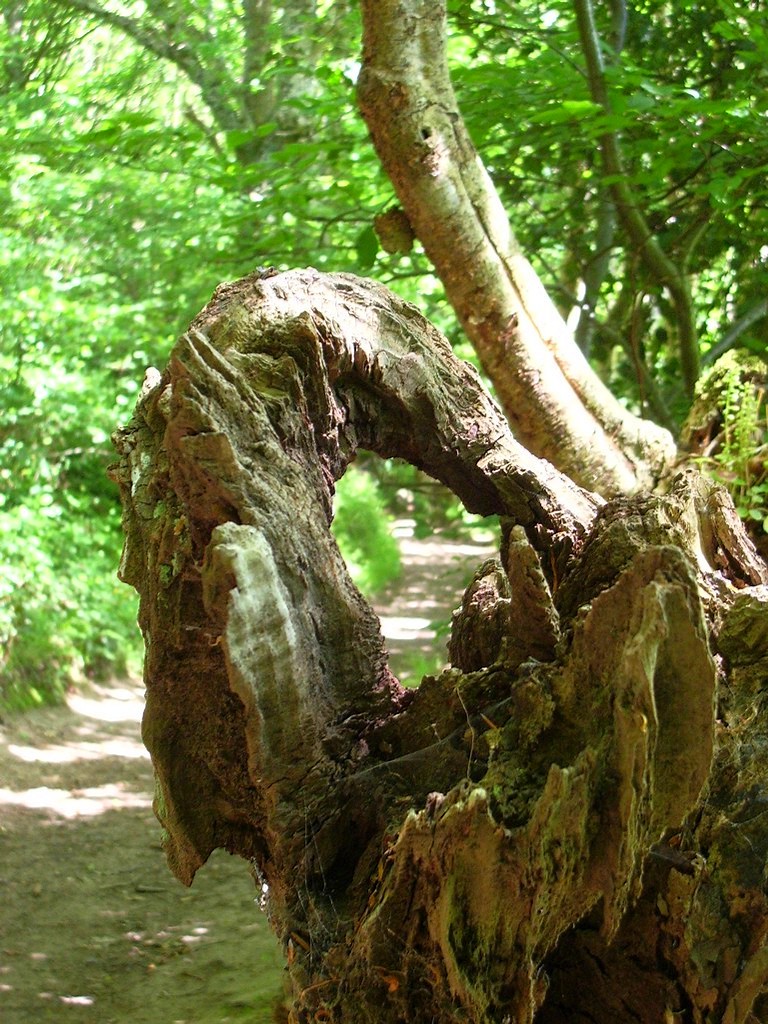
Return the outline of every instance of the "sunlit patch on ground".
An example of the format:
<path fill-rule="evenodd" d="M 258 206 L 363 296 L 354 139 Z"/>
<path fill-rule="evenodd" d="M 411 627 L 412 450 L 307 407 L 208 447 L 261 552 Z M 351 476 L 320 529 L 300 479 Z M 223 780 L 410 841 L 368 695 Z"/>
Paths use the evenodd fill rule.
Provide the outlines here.
<path fill-rule="evenodd" d="M 431 620 L 417 617 L 387 616 L 381 616 L 380 619 L 383 637 L 388 640 L 434 640 L 437 632 L 432 628 Z"/>
<path fill-rule="evenodd" d="M 111 810 L 130 808 L 148 808 L 152 804 L 151 794 L 131 792 L 123 783 L 118 783 L 72 791 L 51 788 L 44 786 L 17 792 L 0 788 L 0 804 L 12 805 L 38 810 L 47 810 L 66 818 L 93 816 Z"/>
<path fill-rule="evenodd" d="M 0 724 L 0 1019 L 15 1024 L 107 1024 L 108 1020 L 138 1024 L 217 1024 L 245 1016 L 255 1024 L 268 1024 L 281 989 L 282 959 L 278 945 L 258 907 L 257 894 L 247 865 L 223 851 L 215 851 L 190 891 L 179 885 L 169 871 L 162 849 L 160 828 L 151 811 L 152 775 L 148 757 L 139 739 L 143 688 L 120 684 L 70 698 L 68 707 L 45 708 L 9 719 Z"/>
<path fill-rule="evenodd" d="M 43 747 L 25 746 L 10 743 L 7 749 L 11 755 L 23 761 L 56 764 L 70 763 L 81 760 L 92 760 L 104 758 L 150 758 L 147 750 L 138 740 L 120 737 L 99 742 L 76 742 L 47 745 Z"/>
<path fill-rule="evenodd" d="M 143 688 L 125 683 L 116 686 L 94 686 L 86 693 L 69 695 L 68 709 L 45 709 L 17 720 L 20 725 L 13 739 L 0 734 L 4 764 L 3 785 L 0 789 L 0 809 L 13 807 L 45 812 L 49 820 L 93 817 L 108 811 L 151 807 L 151 790 L 124 782 L 126 761 L 148 761 L 149 756 L 139 737 L 139 724 L 143 709 Z M 24 776 L 24 765 L 40 765 L 40 784 L 29 788 L 18 783 Z M 99 780 L 86 778 L 81 768 L 84 762 L 92 762 L 99 772 Z"/>
<path fill-rule="evenodd" d="M 115 687 L 93 686 L 92 695 L 85 695 L 77 693 L 70 694 L 67 699 L 67 704 L 75 714 L 104 722 L 140 722 L 143 711 L 143 701 L 141 691 L 138 687 L 129 688 L 122 686 Z"/>

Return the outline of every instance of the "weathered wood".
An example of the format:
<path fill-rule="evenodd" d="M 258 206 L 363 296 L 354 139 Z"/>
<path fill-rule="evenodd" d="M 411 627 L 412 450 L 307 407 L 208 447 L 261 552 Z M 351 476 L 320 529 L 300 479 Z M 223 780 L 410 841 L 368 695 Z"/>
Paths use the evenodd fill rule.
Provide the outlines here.
<path fill-rule="evenodd" d="M 767 739 L 762 710 L 768 674 L 768 577 L 722 493 L 696 473 L 682 474 L 660 495 L 604 503 L 520 448 L 474 373 L 415 310 L 380 287 L 350 276 L 298 271 L 223 285 L 175 347 L 166 371 L 149 376 L 132 422 L 116 436 L 126 535 L 121 576 L 138 589 L 146 652 L 147 709 L 143 728 L 158 780 L 157 813 L 166 830 L 169 864 L 187 884 L 216 846 L 241 855 L 269 886 L 269 914 L 289 956 L 294 1021 L 440 1022 L 672 1020 L 750 1022 L 768 982 L 764 941 L 768 918 L 763 878 L 768 842 L 764 787 Z M 503 516 L 500 559 L 482 566 L 468 590 L 450 642 L 453 667 L 406 692 L 390 674 L 376 616 L 351 582 L 329 529 L 334 484 L 360 448 L 408 459 L 451 487 L 472 511 Z"/>

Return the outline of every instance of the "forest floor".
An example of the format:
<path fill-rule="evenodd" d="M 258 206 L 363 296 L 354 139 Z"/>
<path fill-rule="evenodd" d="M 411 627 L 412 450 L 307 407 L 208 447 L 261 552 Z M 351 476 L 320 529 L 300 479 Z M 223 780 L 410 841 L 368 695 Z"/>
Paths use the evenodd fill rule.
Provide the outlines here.
<path fill-rule="evenodd" d="M 254 884 L 244 862 L 217 850 L 188 890 L 170 876 L 160 845 L 160 830 L 151 810 L 153 784 L 150 760 L 141 742 L 142 686 L 138 680 L 123 680 L 71 694 L 66 705 L 6 718 L 0 726 L 0 1019 L 6 1024 L 224 1024 L 237 1021 L 270 1024 L 282 989 L 282 955 L 258 906 Z M 471 573 L 492 548 L 433 536 L 417 542 L 401 527 L 402 575 L 373 601 L 381 620 L 395 674 L 415 680 L 442 664 L 450 616 Z"/>

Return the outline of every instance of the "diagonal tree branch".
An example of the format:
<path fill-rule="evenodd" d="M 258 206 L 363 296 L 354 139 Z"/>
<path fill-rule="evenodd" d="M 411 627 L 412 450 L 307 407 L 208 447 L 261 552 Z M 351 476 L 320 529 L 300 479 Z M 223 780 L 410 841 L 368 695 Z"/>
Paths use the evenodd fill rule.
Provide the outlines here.
<path fill-rule="evenodd" d="M 755 303 L 732 324 L 726 332 L 721 341 L 705 354 L 703 361 L 706 365 L 711 365 L 721 356 L 735 346 L 741 336 L 753 325 L 768 315 L 768 299 L 764 299 Z"/>
<path fill-rule="evenodd" d="M 203 63 L 198 55 L 199 43 L 206 38 L 198 32 L 196 41 L 189 38 L 185 21 L 183 38 L 173 30 L 176 24 L 182 24 L 169 19 L 165 26 L 165 34 L 143 19 L 129 17 L 110 10 L 95 0 L 51 0 L 54 5 L 89 15 L 122 32 L 153 54 L 176 65 L 200 91 L 203 100 L 209 108 L 221 130 L 231 130 L 242 127 L 242 117 L 237 105 L 230 100 L 222 86 L 226 79 Z"/>
<path fill-rule="evenodd" d="M 611 189 L 619 219 L 626 234 L 630 238 L 646 268 L 656 282 L 666 289 L 675 307 L 678 331 L 680 360 L 686 394 L 692 397 L 700 366 L 695 318 L 689 283 L 685 275 L 666 255 L 656 239 L 640 208 L 626 175 L 618 137 L 615 132 L 604 132 L 600 138 L 600 143 L 604 173 L 611 178 Z M 574 0 L 581 43 L 587 66 L 587 76 L 593 101 L 608 115 L 612 112 L 600 42 L 594 18 L 592 0 Z"/>
<path fill-rule="evenodd" d="M 451 85 L 446 54 L 446 3 L 406 0 L 385 4 L 364 0 L 362 5 L 364 33 L 363 66 L 358 84 L 358 99 L 378 153 L 414 229 L 435 266 L 463 326 L 474 345 L 519 439 L 537 454 L 550 459 L 581 483 L 605 493 L 630 492 L 651 483 L 672 456 L 674 447 L 668 433 L 627 413 L 594 374 L 516 240 L 498 195 L 467 132 Z"/>

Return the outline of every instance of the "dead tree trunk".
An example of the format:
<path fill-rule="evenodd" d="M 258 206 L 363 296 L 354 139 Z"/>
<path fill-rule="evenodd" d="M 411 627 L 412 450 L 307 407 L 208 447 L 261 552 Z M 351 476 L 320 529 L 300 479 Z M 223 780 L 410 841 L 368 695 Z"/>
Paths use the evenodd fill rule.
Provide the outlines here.
<path fill-rule="evenodd" d="M 157 808 L 172 870 L 187 885 L 216 846 L 245 857 L 268 888 L 267 911 L 285 946 L 293 988 L 291 1020 L 378 1024 L 447 1022 L 757 1022 L 768 1018 L 766 716 L 768 672 L 768 579 L 724 494 L 692 472 L 679 476 L 663 494 L 604 503 L 519 447 L 473 372 L 415 309 L 368 281 L 299 271 L 222 286 L 176 346 L 164 374 L 149 374 L 132 422 L 116 436 L 126 535 L 121 575 L 140 592 L 148 697 L 143 731 L 157 774 Z M 448 485 L 472 511 L 503 516 L 500 559 L 479 569 L 454 623 L 450 669 L 406 692 L 390 674 L 376 617 L 351 582 L 330 531 L 333 486 L 359 448 L 408 459 Z"/>

